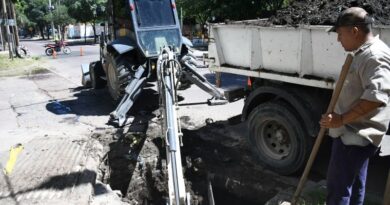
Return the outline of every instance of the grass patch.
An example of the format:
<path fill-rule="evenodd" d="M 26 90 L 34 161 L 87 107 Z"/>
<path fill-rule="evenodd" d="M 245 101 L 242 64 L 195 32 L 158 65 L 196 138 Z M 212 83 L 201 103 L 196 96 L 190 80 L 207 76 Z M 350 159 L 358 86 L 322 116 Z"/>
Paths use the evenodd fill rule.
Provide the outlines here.
<path fill-rule="evenodd" d="M 48 71 L 43 65 L 43 60 L 39 57 L 34 57 L 22 59 L 18 58 L 10 59 L 8 53 L 4 54 L 3 52 L 1 55 L 0 53 L 0 77 L 18 76 L 23 75 L 37 74 L 44 73 L 48 72 Z"/>

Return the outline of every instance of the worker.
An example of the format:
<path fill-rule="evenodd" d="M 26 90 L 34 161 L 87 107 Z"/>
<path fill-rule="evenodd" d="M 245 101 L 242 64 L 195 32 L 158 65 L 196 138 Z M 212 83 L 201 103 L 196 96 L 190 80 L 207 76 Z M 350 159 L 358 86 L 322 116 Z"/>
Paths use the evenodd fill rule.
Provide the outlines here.
<path fill-rule="evenodd" d="M 330 128 L 329 135 L 333 138 L 333 142 L 327 177 L 327 205 L 362 205 L 364 200 L 367 169 L 370 157 L 375 155 L 389 126 L 390 114 L 390 105 L 389 101 L 390 91 L 390 50 L 388 46 L 372 33 L 373 18 L 369 16 L 363 8 L 353 7 L 345 10 L 340 14 L 335 24 L 330 30 L 332 32 L 337 32 L 338 39 L 345 51 L 353 53 L 354 57 L 341 92 L 334 112 L 323 115 L 319 125 L 324 128 Z"/>

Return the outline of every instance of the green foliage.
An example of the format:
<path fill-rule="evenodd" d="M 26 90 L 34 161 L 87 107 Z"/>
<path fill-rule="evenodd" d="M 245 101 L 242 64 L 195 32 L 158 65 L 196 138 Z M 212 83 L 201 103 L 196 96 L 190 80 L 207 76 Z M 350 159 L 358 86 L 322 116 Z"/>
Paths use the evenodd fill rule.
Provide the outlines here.
<path fill-rule="evenodd" d="M 86 23 L 91 22 L 94 24 L 97 20 L 102 19 L 102 14 L 104 14 L 105 6 L 107 0 L 51 0 L 52 5 L 54 6 L 54 10 L 50 11 L 48 7 L 49 5 L 49 0 L 13 0 L 15 4 L 17 15 L 18 24 L 22 27 L 35 27 L 40 29 L 42 35 L 45 27 L 47 28 L 53 20 L 54 25 L 62 27 L 64 29 L 66 25 L 71 24 L 78 22 Z"/>
<path fill-rule="evenodd" d="M 29 19 L 30 25 L 33 25 L 44 26 L 47 22 L 45 18 L 46 13 L 48 12 L 47 9 L 47 1 L 45 0 L 35 0 L 33 1 L 21 0 L 18 2 L 24 2 L 26 6 L 24 11 L 24 15 Z"/>
<path fill-rule="evenodd" d="M 76 21 L 85 23 L 89 22 L 93 22 L 100 18 L 103 12 L 98 12 L 105 9 L 106 0 L 67 0 L 65 4 L 69 6 L 68 14 L 75 19 L 76 19 Z"/>
<path fill-rule="evenodd" d="M 25 13 L 25 9 L 26 10 L 28 5 L 27 4 L 25 1 L 19 1 L 15 0 L 15 9 L 17 14 L 17 21 L 18 25 L 23 26 L 28 26 L 33 24 L 34 23 L 30 21 Z"/>
<path fill-rule="evenodd" d="M 59 5 L 53 12 L 52 14 L 53 16 L 53 21 L 55 25 L 66 26 L 66 25 L 75 23 L 75 19 L 69 16 L 67 6 L 63 5 Z M 50 22 L 51 20 L 51 16 L 52 15 L 48 14 L 44 17 L 47 22 Z"/>

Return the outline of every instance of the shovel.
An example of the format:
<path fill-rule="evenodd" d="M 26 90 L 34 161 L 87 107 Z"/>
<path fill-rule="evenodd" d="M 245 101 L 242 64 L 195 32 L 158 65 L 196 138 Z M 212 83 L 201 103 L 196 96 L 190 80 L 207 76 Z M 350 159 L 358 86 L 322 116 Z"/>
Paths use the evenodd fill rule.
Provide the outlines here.
<path fill-rule="evenodd" d="M 310 156 L 300 180 L 291 202 L 292 205 L 297 205 L 298 200 L 301 194 L 304 185 L 305 185 L 309 173 L 323 139 L 326 129 L 327 128 L 321 128 L 317 137 L 311 153 Z M 343 86 L 344 82 L 349 70 L 350 66 L 352 62 L 353 58 L 352 54 L 348 54 L 343 66 L 338 80 L 336 84 L 336 86 L 333 92 L 330 103 L 327 110 L 327 113 L 331 113 L 334 109 L 339 96 Z"/>

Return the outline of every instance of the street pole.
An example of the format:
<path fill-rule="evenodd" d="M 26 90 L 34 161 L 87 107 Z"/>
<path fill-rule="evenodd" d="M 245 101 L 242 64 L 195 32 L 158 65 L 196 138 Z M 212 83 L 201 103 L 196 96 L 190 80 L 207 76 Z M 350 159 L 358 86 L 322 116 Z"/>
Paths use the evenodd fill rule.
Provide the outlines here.
<path fill-rule="evenodd" d="M 8 25 L 6 25 L 5 24 L 6 32 L 6 36 L 8 44 L 9 53 L 9 57 L 13 59 L 13 53 L 11 47 L 10 34 L 10 30 Z M 8 23 L 8 19 L 10 19 L 8 17 L 6 4 L 5 0 L 2 0 L 3 14 L 3 20 L 4 22 L 5 20 L 6 24 Z"/>
<path fill-rule="evenodd" d="M 53 41 L 54 39 L 55 34 L 54 29 L 55 29 L 53 19 L 52 7 L 51 0 L 49 0 L 49 8 L 51 16 L 51 25 L 52 31 Z"/>
<path fill-rule="evenodd" d="M 183 29 L 183 10 L 181 6 L 180 11 L 180 24 L 182 31 Z"/>
<path fill-rule="evenodd" d="M 59 40 L 63 40 L 62 37 L 61 25 L 58 25 L 58 30 Z M 57 2 L 57 6 L 56 13 L 57 11 L 57 15 L 58 17 L 59 13 L 58 9 L 60 5 L 60 1 Z"/>

